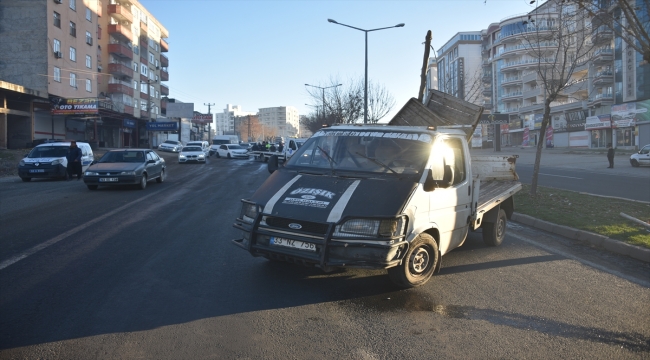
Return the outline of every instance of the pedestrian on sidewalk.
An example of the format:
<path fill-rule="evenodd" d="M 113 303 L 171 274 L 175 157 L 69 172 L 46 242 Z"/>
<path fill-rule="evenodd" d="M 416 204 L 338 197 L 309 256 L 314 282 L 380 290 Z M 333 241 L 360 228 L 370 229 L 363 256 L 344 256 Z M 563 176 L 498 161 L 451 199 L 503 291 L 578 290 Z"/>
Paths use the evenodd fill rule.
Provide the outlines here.
<path fill-rule="evenodd" d="M 614 157 L 615 153 L 614 148 L 613 148 L 611 143 L 608 143 L 607 148 L 608 146 L 607 158 L 609 162 L 609 164 L 608 168 L 613 168 L 614 166 Z"/>
<path fill-rule="evenodd" d="M 77 145 L 75 141 L 71 141 L 70 146 L 66 155 L 67 165 L 68 179 L 72 178 L 73 174 L 77 174 L 77 180 L 80 180 L 82 176 L 82 163 L 81 165 L 82 151 Z"/>

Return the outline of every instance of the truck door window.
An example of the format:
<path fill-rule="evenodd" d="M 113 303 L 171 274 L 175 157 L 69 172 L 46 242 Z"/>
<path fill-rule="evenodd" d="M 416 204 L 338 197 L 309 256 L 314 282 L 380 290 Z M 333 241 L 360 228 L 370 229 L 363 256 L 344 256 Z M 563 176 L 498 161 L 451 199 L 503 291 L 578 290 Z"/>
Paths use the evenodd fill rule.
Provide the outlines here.
<path fill-rule="evenodd" d="M 445 162 L 446 165 L 451 165 L 453 172 L 453 179 L 452 186 L 462 183 L 466 178 L 466 172 L 464 155 L 463 150 L 463 145 L 459 138 L 449 138 L 444 140 L 446 150 L 444 154 Z"/>

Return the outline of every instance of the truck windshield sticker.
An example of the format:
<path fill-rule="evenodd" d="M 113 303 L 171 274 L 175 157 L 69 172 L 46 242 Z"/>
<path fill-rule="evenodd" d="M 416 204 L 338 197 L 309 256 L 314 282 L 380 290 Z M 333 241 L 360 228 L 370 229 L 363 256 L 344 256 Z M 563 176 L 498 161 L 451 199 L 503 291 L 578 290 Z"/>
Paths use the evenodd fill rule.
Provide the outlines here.
<path fill-rule="evenodd" d="M 421 141 L 421 142 L 430 143 L 432 142 L 432 137 L 428 134 L 416 133 L 394 132 L 361 131 L 353 131 L 349 130 L 345 131 L 325 131 L 321 130 L 314 134 L 313 137 L 328 136 L 345 136 L 364 137 L 387 138 L 403 139 Z"/>

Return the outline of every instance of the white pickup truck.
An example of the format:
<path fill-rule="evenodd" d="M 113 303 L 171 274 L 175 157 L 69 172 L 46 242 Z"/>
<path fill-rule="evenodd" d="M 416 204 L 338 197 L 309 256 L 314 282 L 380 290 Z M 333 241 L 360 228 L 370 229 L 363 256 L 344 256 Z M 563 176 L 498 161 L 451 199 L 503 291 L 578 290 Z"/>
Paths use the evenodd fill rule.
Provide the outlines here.
<path fill-rule="evenodd" d="M 308 138 L 291 138 L 288 142 L 284 147 L 282 151 L 273 151 L 259 150 L 249 151 L 248 154 L 258 160 L 263 160 L 261 161 L 267 162 L 271 156 L 277 156 L 279 161 L 285 161 L 289 159 L 305 142 Z"/>
<path fill-rule="evenodd" d="M 492 156 L 470 157 L 466 131 L 459 129 L 437 129 L 431 126 L 341 125 L 320 129 L 285 164 L 279 165 L 276 156 L 269 159 L 269 171 L 273 173 L 250 198 L 242 200 L 242 209 L 234 224 L 242 233 L 233 243 L 255 256 L 319 267 L 326 271 L 342 267 L 386 269 L 391 280 L 402 287 L 413 287 L 425 284 L 440 267 L 442 257 L 465 242 L 468 231 L 482 229 L 484 242 L 490 246 L 500 245 L 505 236 L 507 219 L 514 211 L 513 195 L 522 188 L 515 171 L 516 156 Z"/>

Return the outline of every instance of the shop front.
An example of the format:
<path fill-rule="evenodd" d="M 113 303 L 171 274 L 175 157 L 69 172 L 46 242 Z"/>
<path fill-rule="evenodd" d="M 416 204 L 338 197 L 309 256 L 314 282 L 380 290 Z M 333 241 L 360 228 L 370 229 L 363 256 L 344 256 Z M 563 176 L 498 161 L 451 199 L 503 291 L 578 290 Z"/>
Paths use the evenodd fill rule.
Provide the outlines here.
<path fill-rule="evenodd" d="M 597 149 L 598 148 L 607 148 L 608 144 L 612 143 L 612 137 L 611 114 L 604 114 L 600 115 L 586 117 L 585 130 L 589 132 L 590 139 L 589 143 L 591 148 Z"/>

